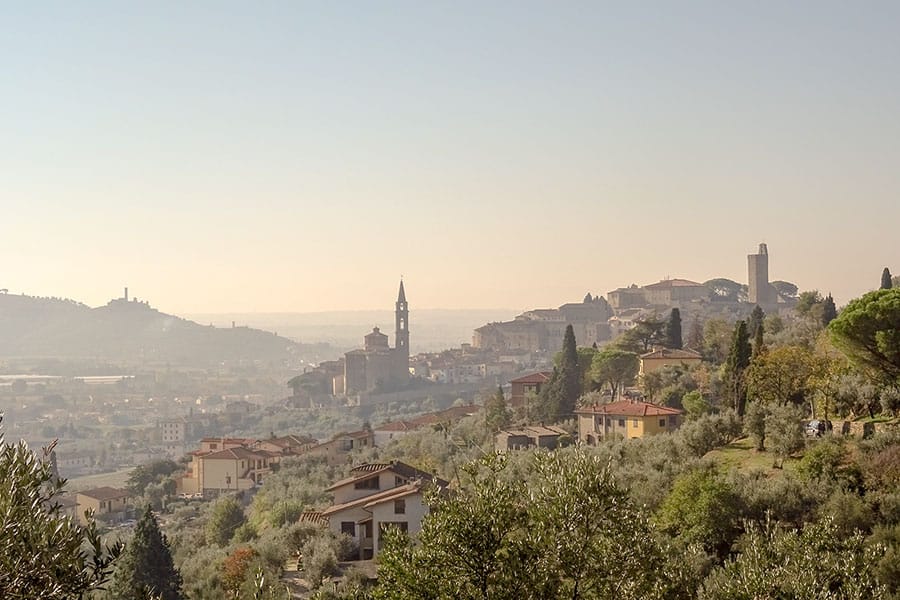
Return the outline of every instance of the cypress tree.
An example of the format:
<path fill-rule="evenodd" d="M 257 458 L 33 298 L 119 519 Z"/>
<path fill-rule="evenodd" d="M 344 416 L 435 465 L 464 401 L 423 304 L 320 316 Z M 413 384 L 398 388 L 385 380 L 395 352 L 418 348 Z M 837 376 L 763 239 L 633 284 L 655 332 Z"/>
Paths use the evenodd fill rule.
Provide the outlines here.
<path fill-rule="evenodd" d="M 504 393 L 501 386 L 498 386 L 497 392 L 488 398 L 485 402 L 484 408 L 485 412 L 485 421 L 489 430 L 494 433 L 509 425 L 510 417 Z"/>
<path fill-rule="evenodd" d="M 829 323 L 837 317 L 837 310 L 832 295 L 829 293 L 825 298 L 823 302 L 822 319 L 822 324 L 827 327 Z"/>
<path fill-rule="evenodd" d="M 748 333 L 749 333 L 755 336 L 757 328 L 762 325 L 765 317 L 765 313 L 761 307 L 756 305 L 750 315 L 748 322 Z"/>
<path fill-rule="evenodd" d="M 746 392 L 744 378 L 744 373 L 750 363 L 752 353 L 746 321 L 741 320 L 736 324 L 732 339 L 731 348 L 726 363 L 726 376 L 728 384 L 728 390 L 735 410 L 739 415 L 743 416 L 746 400 Z"/>
<path fill-rule="evenodd" d="M 764 326 L 761 321 L 756 327 L 754 331 L 754 340 L 752 353 L 752 357 L 755 358 L 765 350 L 764 341 Z"/>
<path fill-rule="evenodd" d="M 678 308 L 672 308 L 669 319 L 667 323 L 666 334 L 667 347 L 673 349 L 683 349 L 682 332 L 682 325 L 680 311 Z"/>
<path fill-rule="evenodd" d="M 582 392 L 582 379 L 580 370 L 578 366 L 578 356 L 576 342 L 573 328 L 570 323 L 566 329 L 563 342 L 562 355 L 560 362 L 560 392 L 558 417 L 567 417 L 573 415 L 576 408 L 576 403 Z"/>
<path fill-rule="evenodd" d="M 883 271 L 881 280 L 881 284 L 880 289 L 892 289 L 892 276 L 890 271 L 888 267 L 885 267 Z"/>
<path fill-rule="evenodd" d="M 110 589 L 110 596 L 115 600 L 144 600 L 148 598 L 158 598 L 162 600 L 182 600 L 182 577 L 174 566 L 166 538 L 161 532 L 149 504 L 135 528 L 135 533 L 122 556 L 118 559 L 113 583 Z"/>

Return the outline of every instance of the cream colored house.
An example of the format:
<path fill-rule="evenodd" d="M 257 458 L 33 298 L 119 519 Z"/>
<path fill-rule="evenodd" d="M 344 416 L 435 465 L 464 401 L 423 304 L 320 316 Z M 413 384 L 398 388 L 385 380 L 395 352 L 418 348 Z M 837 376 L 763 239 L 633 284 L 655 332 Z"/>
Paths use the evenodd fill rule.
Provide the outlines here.
<path fill-rule="evenodd" d="M 350 536 L 358 544 L 360 560 L 372 559 L 381 547 L 383 533 L 389 527 L 393 526 L 412 535 L 420 532 L 422 520 L 429 510 L 423 499 L 423 493 L 428 485 L 436 485 L 442 489 L 448 486 L 448 482 L 436 478 L 432 475 L 400 462 L 365 464 L 354 468 L 349 477 L 334 484 L 327 490 L 334 495 L 334 504 L 321 512 L 321 518 L 327 520 L 329 527 L 333 532 Z"/>
<path fill-rule="evenodd" d="M 85 511 L 92 510 L 94 517 L 106 521 L 117 522 L 125 519 L 130 494 L 125 490 L 109 487 L 102 487 L 78 492 L 75 497 L 75 510 L 77 517 L 82 524 L 86 524 Z"/>
<path fill-rule="evenodd" d="M 643 375 L 663 368 L 669 366 L 676 366 L 683 365 L 688 366 L 700 364 L 702 360 L 702 355 L 695 351 L 688 349 L 675 349 L 661 348 L 645 354 L 641 355 L 639 377 Z"/>

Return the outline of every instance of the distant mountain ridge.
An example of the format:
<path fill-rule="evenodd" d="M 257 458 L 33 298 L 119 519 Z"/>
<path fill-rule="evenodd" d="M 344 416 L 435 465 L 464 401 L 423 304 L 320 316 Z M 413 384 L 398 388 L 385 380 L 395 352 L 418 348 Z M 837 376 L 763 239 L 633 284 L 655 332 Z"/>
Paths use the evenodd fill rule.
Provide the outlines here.
<path fill-rule="evenodd" d="M 131 362 L 197 365 L 241 360 L 285 361 L 301 353 L 301 345 L 271 332 L 246 327 L 220 328 L 201 325 L 192 321 L 158 311 L 146 303 L 122 298 L 110 301 L 107 305 L 94 308 L 72 300 L 0 293 L 0 357 L 19 357 L 93 358 Z"/>

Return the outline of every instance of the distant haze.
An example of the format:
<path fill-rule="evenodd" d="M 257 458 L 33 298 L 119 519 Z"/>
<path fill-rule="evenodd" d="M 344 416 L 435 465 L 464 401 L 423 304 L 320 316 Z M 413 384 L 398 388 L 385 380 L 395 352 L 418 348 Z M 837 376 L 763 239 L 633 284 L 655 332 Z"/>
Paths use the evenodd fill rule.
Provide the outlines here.
<path fill-rule="evenodd" d="M 394 312 L 386 311 L 336 311 L 313 313 L 251 313 L 229 314 L 190 314 L 185 317 L 202 324 L 211 324 L 218 327 L 228 327 L 232 323 L 272 331 L 300 342 L 307 343 L 325 342 L 344 350 L 363 346 L 363 337 L 376 325 L 390 337 L 390 343 L 394 345 Z M 437 351 L 471 342 L 474 329 L 489 322 L 512 319 L 518 311 L 507 309 L 481 310 L 433 310 L 425 309 L 410 312 L 410 344 L 412 352 Z"/>
<path fill-rule="evenodd" d="M 700 281 L 720 276 L 746 283 L 747 254 L 768 243 L 771 277 L 833 293 L 839 304 L 877 286 L 883 266 L 900 273 L 900 34 L 900 2 L 791 2 L 435 2 L 113 3 L 111 2 L 6 3 L 0 10 L 4 64 L 0 96 L 0 288 L 41 296 L 64 295 L 97 306 L 120 294 L 123 286 L 168 314 L 392 309 L 399 277 L 404 275 L 411 308 L 550 307 L 623 286 L 679 277 Z"/>

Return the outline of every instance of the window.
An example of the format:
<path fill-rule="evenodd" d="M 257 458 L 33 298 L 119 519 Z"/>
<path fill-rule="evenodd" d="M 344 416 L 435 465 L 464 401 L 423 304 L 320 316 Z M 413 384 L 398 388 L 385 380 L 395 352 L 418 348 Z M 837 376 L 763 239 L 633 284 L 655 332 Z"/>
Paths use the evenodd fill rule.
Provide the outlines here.
<path fill-rule="evenodd" d="M 395 476 L 395 487 L 401 486 L 405 484 L 406 480 L 403 478 L 399 476 Z"/>
<path fill-rule="evenodd" d="M 405 499 L 396 499 L 394 502 L 394 514 L 405 514 Z"/>
<path fill-rule="evenodd" d="M 633 419 L 632 422 L 632 426 L 635 428 L 639 427 L 638 426 L 638 421 L 637 419 Z"/>
<path fill-rule="evenodd" d="M 661 427 L 665 427 L 666 425 L 666 420 L 667 419 L 663 418 L 659 420 L 659 426 Z"/>
<path fill-rule="evenodd" d="M 347 535 L 351 537 L 356 537 L 356 524 L 351 521 L 346 521 L 341 523 L 341 533 Z"/>
<path fill-rule="evenodd" d="M 354 488 L 358 490 L 376 490 L 380 489 L 379 484 L 379 479 L 377 476 L 361 481 L 354 483 Z"/>
<path fill-rule="evenodd" d="M 210 449 L 212 450 L 216 450 L 217 448 L 217 444 L 215 443 L 211 443 L 210 445 Z"/>
<path fill-rule="evenodd" d="M 619 419 L 618 422 L 618 426 L 624 428 L 625 426 L 625 419 Z"/>
<path fill-rule="evenodd" d="M 231 483 L 231 479 L 232 479 L 230 475 L 226 475 L 226 485 L 230 485 Z"/>

